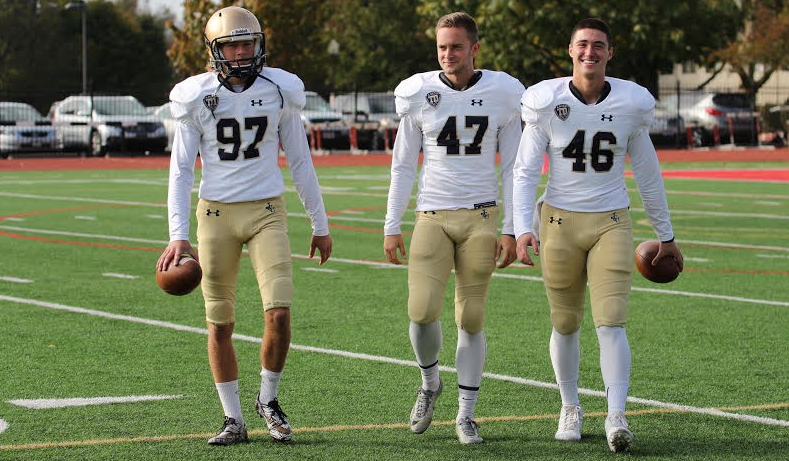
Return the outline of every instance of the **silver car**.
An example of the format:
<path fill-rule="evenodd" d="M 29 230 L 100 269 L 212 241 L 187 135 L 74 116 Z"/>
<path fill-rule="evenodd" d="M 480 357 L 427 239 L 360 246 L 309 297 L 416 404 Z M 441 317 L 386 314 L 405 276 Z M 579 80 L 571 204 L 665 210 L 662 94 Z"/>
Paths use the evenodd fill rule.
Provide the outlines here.
<path fill-rule="evenodd" d="M 390 92 L 359 92 L 335 95 L 331 100 L 331 107 L 342 113 L 348 122 L 354 124 L 359 130 L 359 147 L 363 149 L 381 150 L 385 147 L 391 148 L 400 118 L 396 112 L 394 94 Z"/>
<path fill-rule="evenodd" d="M 333 110 L 325 99 L 314 91 L 306 91 L 306 102 L 305 106 L 301 112 L 301 117 L 305 127 L 308 136 L 316 136 L 312 141 L 315 148 L 317 148 L 319 143 L 321 149 L 331 149 L 346 150 L 350 148 L 349 128 L 343 118 L 342 114 Z M 321 133 L 318 140 L 317 133 Z"/>
<path fill-rule="evenodd" d="M 55 131 L 50 122 L 39 113 L 37 109 L 27 103 L 15 102 L 0 102 L 0 157 L 5 158 L 10 154 L 20 152 L 53 151 L 59 150 Z"/>
<path fill-rule="evenodd" d="M 675 94 L 668 94 L 661 98 L 661 103 L 668 108 L 674 108 L 679 107 L 679 115 L 682 119 L 686 128 L 690 128 L 694 137 L 700 138 L 700 142 L 695 140 L 694 144 L 710 145 L 735 143 L 740 144 L 756 144 L 758 139 L 758 115 L 754 112 L 751 101 L 745 93 L 718 92 L 698 92 L 694 91 Z M 679 106 L 676 105 L 679 97 Z"/>
<path fill-rule="evenodd" d="M 171 113 L 170 106 L 170 101 L 161 105 L 149 109 L 150 112 L 156 117 L 161 120 L 165 127 L 168 141 L 165 149 L 168 153 L 172 151 L 172 145 L 175 132 L 176 122 Z"/>
<path fill-rule="evenodd" d="M 52 111 L 52 119 L 58 138 L 65 150 L 87 151 L 94 156 L 104 155 L 110 152 L 132 152 L 163 153 L 168 143 L 168 139 L 164 124 L 161 120 L 147 112 L 145 106 L 132 96 L 79 96 L 68 97 L 54 105 Z"/>

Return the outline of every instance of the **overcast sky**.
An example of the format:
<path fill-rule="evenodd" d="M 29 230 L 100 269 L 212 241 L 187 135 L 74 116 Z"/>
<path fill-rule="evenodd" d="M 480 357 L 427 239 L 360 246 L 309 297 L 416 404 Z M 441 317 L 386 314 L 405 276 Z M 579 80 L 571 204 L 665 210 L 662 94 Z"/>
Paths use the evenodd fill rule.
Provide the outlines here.
<path fill-rule="evenodd" d="M 141 9 L 147 10 L 153 12 L 158 12 L 163 10 L 166 8 L 175 14 L 176 23 L 181 23 L 183 16 L 183 6 L 184 0 L 139 0 L 138 4 Z"/>

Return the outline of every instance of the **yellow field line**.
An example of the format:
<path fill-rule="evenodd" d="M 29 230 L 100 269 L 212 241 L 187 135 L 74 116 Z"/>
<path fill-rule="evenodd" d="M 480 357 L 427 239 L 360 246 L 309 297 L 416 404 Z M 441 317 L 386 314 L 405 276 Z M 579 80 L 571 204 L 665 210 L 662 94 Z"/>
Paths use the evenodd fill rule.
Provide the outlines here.
<path fill-rule="evenodd" d="M 213 433 L 197 433 L 191 434 L 103 439 L 38 443 L 11 445 L 0 445 L 0 451 L 79 447 L 108 444 L 165 442 L 177 440 L 200 439 L 206 439 L 216 435 Z M 392 423 L 390 424 L 338 425 L 318 427 L 295 428 L 293 433 L 328 432 L 336 431 L 406 429 L 410 426 L 406 423 Z M 532 421 L 557 419 L 557 414 L 543 414 L 537 415 L 482 417 L 475 418 L 478 423 L 495 422 Z M 765 410 L 789 408 L 789 402 L 772 404 L 720 408 L 716 410 L 725 411 Z M 656 408 L 626 412 L 629 416 L 653 414 L 684 413 L 690 412 L 682 409 Z M 455 420 L 446 420 L 444 421 L 432 421 L 431 426 L 450 426 L 455 424 Z M 592 412 L 583 414 L 585 418 L 603 417 L 607 416 L 607 412 Z M 268 435 L 268 431 L 263 429 L 248 430 L 249 435 Z"/>

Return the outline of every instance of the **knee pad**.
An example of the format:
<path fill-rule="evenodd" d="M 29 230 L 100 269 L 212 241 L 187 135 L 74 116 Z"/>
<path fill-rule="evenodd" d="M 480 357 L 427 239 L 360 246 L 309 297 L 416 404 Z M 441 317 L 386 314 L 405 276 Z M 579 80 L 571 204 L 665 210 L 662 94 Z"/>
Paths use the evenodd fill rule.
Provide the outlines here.
<path fill-rule="evenodd" d="M 462 299 L 456 299 L 455 306 L 455 321 L 457 326 L 462 329 L 471 334 L 476 334 L 483 330 L 485 309 L 485 297 L 466 297 Z"/>
<path fill-rule="evenodd" d="M 293 297 L 293 285 L 292 281 L 290 263 L 274 265 L 268 270 L 266 276 L 259 286 L 260 295 L 263 304 L 264 310 L 275 308 L 288 308 L 291 306 Z"/>
<path fill-rule="evenodd" d="M 596 328 L 603 327 L 625 327 L 627 322 L 628 309 L 626 299 L 611 297 L 601 302 L 599 306 L 593 307 L 592 311 L 595 325 Z"/>
<path fill-rule="evenodd" d="M 569 312 L 551 312 L 551 321 L 554 329 L 559 333 L 563 335 L 568 335 L 577 332 L 583 323 L 583 315 Z"/>
<path fill-rule="evenodd" d="M 433 322 L 439 319 L 443 306 L 443 301 L 445 288 L 445 284 L 429 277 L 415 277 L 412 279 L 409 275 L 409 287 L 408 310 L 409 319 L 415 323 L 421 324 L 425 324 Z"/>
<path fill-rule="evenodd" d="M 219 326 L 229 325 L 235 321 L 234 314 L 234 301 L 227 299 L 223 299 L 221 300 L 213 300 L 215 301 L 206 300 L 205 303 L 206 321 Z"/>

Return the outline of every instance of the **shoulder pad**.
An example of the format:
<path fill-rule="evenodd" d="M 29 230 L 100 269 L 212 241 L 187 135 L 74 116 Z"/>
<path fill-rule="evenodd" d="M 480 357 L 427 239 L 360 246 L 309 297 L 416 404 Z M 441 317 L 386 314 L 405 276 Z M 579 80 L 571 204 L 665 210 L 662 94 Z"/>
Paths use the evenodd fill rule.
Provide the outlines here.
<path fill-rule="evenodd" d="M 617 79 L 609 79 L 612 86 L 612 93 L 616 91 L 626 97 L 625 101 L 632 107 L 633 114 L 642 124 L 647 126 L 651 125 L 654 115 L 655 99 L 646 88 L 632 81 Z"/>
<path fill-rule="evenodd" d="M 394 91 L 396 106 L 396 111 L 401 117 L 407 115 L 414 105 L 414 99 L 423 87 L 426 80 L 432 72 L 416 74 L 400 82 Z"/>
<path fill-rule="evenodd" d="M 521 106 L 521 117 L 524 122 L 529 123 L 537 123 L 542 113 L 550 111 L 555 95 L 556 89 L 560 84 L 559 79 L 553 79 L 542 81 L 529 87 L 524 91 L 520 100 Z"/>
<path fill-rule="evenodd" d="M 523 94 L 521 100 L 521 104 L 524 109 L 528 108 L 528 109 L 536 111 L 544 110 L 550 106 L 554 99 L 557 83 L 555 80 L 545 80 L 527 88 Z"/>
<path fill-rule="evenodd" d="M 646 111 L 650 111 L 654 109 L 655 105 L 655 100 L 654 98 L 645 87 L 635 84 L 633 84 L 634 89 L 633 94 L 633 100 L 639 108 Z"/>
<path fill-rule="evenodd" d="M 276 68 L 264 67 L 261 74 L 275 83 L 279 88 L 285 101 L 285 106 L 295 108 L 300 110 L 306 105 L 306 97 L 304 83 L 298 76 L 294 74 L 281 69 Z"/>
<path fill-rule="evenodd" d="M 182 118 L 188 113 L 193 106 L 201 104 L 203 98 L 206 93 L 205 90 L 211 81 L 215 81 L 215 74 L 210 72 L 190 77 L 175 85 L 171 91 L 169 96 L 171 103 L 171 111 L 173 118 L 178 119 Z"/>
<path fill-rule="evenodd" d="M 513 96 L 519 101 L 525 90 L 524 85 L 517 79 L 506 72 L 496 71 L 485 71 L 496 75 L 496 84 L 501 91 Z"/>

